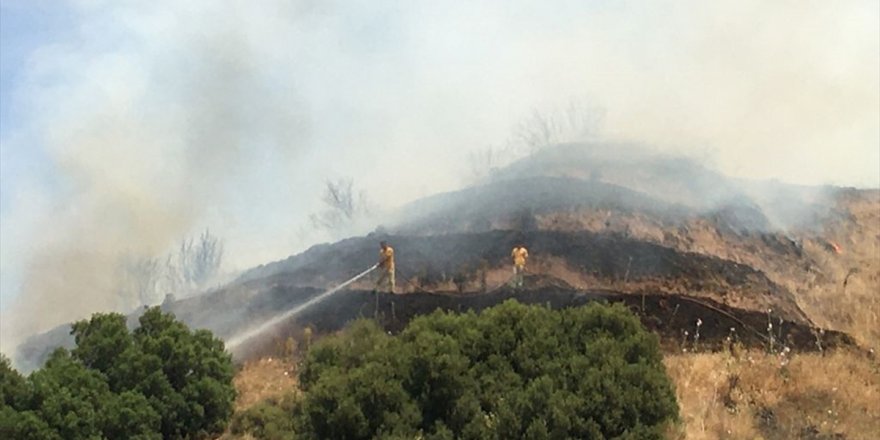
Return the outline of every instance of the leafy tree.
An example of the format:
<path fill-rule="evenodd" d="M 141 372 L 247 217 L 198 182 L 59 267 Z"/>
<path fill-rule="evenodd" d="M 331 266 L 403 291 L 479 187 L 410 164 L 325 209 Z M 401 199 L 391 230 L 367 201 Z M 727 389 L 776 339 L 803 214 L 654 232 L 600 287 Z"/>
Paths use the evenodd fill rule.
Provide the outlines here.
<path fill-rule="evenodd" d="M 101 418 L 111 393 L 105 378 L 99 371 L 89 369 L 72 357 L 66 349 L 57 349 L 50 357 L 43 368 L 33 373 L 29 378 L 34 393 L 33 402 L 33 409 L 38 411 L 41 418 L 64 439 L 85 439 L 101 437 L 102 427 Z"/>
<path fill-rule="evenodd" d="M 241 412 L 235 414 L 230 425 L 230 430 L 233 434 L 240 435 L 249 433 L 260 439 L 273 440 L 284 440 L 296 437 L 292 420 L 290 414 L 296 402 L 294 396 L 289 396 L 278 402 L 268 401 L 259 403 Z"/>
<path fill-rule="evenodd" d="M 593 305 L 556 311 L 509 301 L 480 313 L 453 314 L 439 311 L 413 320 L 399 336 L 386 335 L 373 321 L 358 321 L 346 333 L 326 339 L 311 349 L 300 373 L 303 398 L 290 410 L 298 436 L 308 439 L 428 438 L 437 439 L 523 439 L 608 438 L 660 439 L 666 424 L 677 417 L 677 403 L 663 366 L 656 336 L 644 330 L 638 320 L 622 306 Z"/>
<path fill-rule="evenodd" d="M 133 390 L 142 394 L 161 417 L 162 433 L 165 438 L 182 438 L 188 435 L 217 433 L 223 431 L 230 415 L 235 394 L 232 384 L 234 373 L 230 355 L 225 352 L 223 343 L 206 330 L 191 331 L 171 314 L 164 314 L 159 308 L 155 307 L 147 310 L 139 319 L 140 326 L 130 335 L 131 347 L 118 355 L 119 360 L 105 371 L 114 390 Z M 124 319 L 117 315 L 118 320 Z"/>
<path fill-rule="evenodd" d="M 11 367 L 10 360 L 0 353 L 0 438 L 19 439 L 27 440 L 34 439 L 60 439 L 58 433 L 52 430 L 46 422 L 42 420 L 36 412 L 28 410 L 32 405 L 33 392 L 31 387 L 23 376 Z"/>
<path fill-rule="evenodd" d="M 13 408 L 9 406 L 0 407 L 0 437 L 7 439 L 34 440 L 60 440 L 61 436 L 39 417 L 38 413 L 34 411 L 17 411 Z"/>
<path fill-rule="evenodd" d="M 56 350 L 43 368 L 31 374 L 26 380 L 10 367 L 5 357 L 0 364 L 0 433 L 1 438 L 134 439 L 168 439 L 199 438 L 222 433 L 230 416 L 235 393 L 232 384 L 233 370 L 230 356 L 225 352 L 223 343 L 205 330 L 191 331 L 174 317 L 155 307 L 147 310 L 140 318 L 140 326 L 132 332 L 128 330 L 125 317 L 119 314 L 95 314 L 90 320 L 77 322 L 71 327 L 77 346 L 70 352 L 63 349 Z"/>
<path fill-rule="evenodd" d="M 10 360 L 4 355 L 0 353 L 0 407 L 5 407 L 22 408 L 27 406 L 30 399 L 30 391 L 23 376 L 11 367 Z"/>
<path fill-rule="evenodd" d="M 113 313 L 109 314 L 97 313 L 88 321 L 80 321 L 73 324 L 71 332 L 74 336 L 76 346 L 71 353 L 82 362 L 84 366 L 97 370 L 106 374 L 111 372 L 115 364 L 125 351 L 131 348 L 133 344 L 132 338 L 127 326 L 125 317 L 119 314 Z"/>
<path fill-rule="evenodd" d="M 124 438 L 145 440 L 150 439 L 161 439 L 162 435 L 157 429 L 160 425 L 161 417 L 151 405 L 144 395 L 133 391 L 126 391 L 119 394 L 115 394 L 109 399 L 102 415 L 103 435 L 109 439 Z"/>

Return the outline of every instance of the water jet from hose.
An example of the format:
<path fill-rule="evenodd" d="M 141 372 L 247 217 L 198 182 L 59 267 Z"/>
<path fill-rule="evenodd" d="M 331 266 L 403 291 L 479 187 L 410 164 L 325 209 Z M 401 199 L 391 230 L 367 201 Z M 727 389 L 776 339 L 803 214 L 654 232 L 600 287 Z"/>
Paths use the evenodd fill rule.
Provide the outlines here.
<path fill-rule="evenodd" d="M 256 327 L 249 329 L 242 333 L 234 336 L 226 342 L 226 348 L 231 350 L 235 348 L 250 339 L 262 333 L 283 321 L 298 314 L 309 307 L 323 300 L 366 275 L 376 269 L 378 265 L 374 265 L 361 273 L 331 289 L 307 301 L 290 310 L 276 316 Z"/>

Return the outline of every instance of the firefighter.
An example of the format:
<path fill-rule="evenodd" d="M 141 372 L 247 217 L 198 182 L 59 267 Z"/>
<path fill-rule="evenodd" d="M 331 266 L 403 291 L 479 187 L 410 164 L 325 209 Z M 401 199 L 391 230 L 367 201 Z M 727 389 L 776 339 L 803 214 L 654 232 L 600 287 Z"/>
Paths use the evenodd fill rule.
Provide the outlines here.
<path fill-rule="evenodd" d="M 394 251 L 385 241 L 381 241 L 380 244 L 379 260 L 378 267 L 380 271 L 380 274 L 375 287 L 374 292 L 385 286 L 392 295 L 395 289 L 395 274 Z"/>
<path fill-rule="evenodd" d="M 518 243 L 512 250 L 511 255 L 513 262 L 513 281 L 514 287 L 521 288 L 523 285 L 523 274 L 525 270 L 525 266 L 528 256 L 528 252 L 526 248 L 522 243 Z"/>

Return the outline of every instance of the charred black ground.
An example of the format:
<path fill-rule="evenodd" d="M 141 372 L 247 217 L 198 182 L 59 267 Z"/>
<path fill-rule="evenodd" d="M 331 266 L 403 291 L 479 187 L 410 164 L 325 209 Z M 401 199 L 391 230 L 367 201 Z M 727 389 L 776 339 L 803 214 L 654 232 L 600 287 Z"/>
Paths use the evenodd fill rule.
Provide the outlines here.
<path fill-rule="evenodd" d="M 785 336 L 794 338 L 794 348 L 812 350 L 817 342 L 810 332 L 811 324 L 787 290 L 768 279 L 765 274 L 746 265 L 711 256 L 685 252 L 614 233 L 543 231 L 495 231 L 480 233 L 461 233 L 430 236 L 408 236 L 380 234 L 345 240 L 332 245 L 317 246 L 298 256 L 252 270 L 227 287 L 192 298 L 168 302 L 162 306 L 193 327 L 206 328 L 226 338 L 283 310 L 289 309 L 375 263 L 377 241 L 386 240 L 395 246 L 398 264 L 398 284 L 405 295 L 394 296 L 394 311 L 389 300 L 380 301 L 382 315 L 392 320 L 382 322 L 391 330 L 399 329 L 411 317 L 440 308 L 448 310 L 481 309 L 509 298 L 536 303 L 551 303 L 553 307 L 576 306 L 590 300 L 621 301 L 637 307 L 647 327 L 657 331 L 669 347 L 681 342 L 685 330 L 692 331 L 698 317 L 703 321 L 701 338 L 706 347 L 717 345 L 737 327 L 736 336 L 751 345 L 766 343 L 758 333 L 767 327 L 767 309 L 775 319 L 785 320 Z M 319 332 L 338 330 L 349 320 L 361 316 L 372 316 L 372 308 L 361 292 L 342 292 L 304 313 L 298 324 L 314 324 Z M 510 292 L 504 286 L 510 249 L 516 241 L 525 241 L 530 248 L 532 273 L 563 268 L 578 279 L 561 279 L 549 275 L 531 276 L 530 292 Z M 51 347 L 71 344 L 66 326 L 27 341 L 20 349 L 20 356 L 36 366 L 48 355 Z M 828 331 L 826 346 L 850 342 L 847 338 Z M 748 304 L 750 309 L 729 306 L 728 300 Z M 713 304 L 727 316 L 699 303 Z M 488 279 L 501 276 L 501 283 Z M 644 296 L 644 310 L 639 309 Z"/>
<path fill-rule="evenodd" d="M 659 335 L 665 350 L 675 352 L 686 350 L 714 350 L 737 343 L 750 348 L 769 348 L 773 343 L 778 350 L 784 347 L 798 351 L 815 351 L 853 345 L 852 339 L 845 334 L 833 331 L 823 331 L 802 323 L 783 320 L 778 315 L 736 309 L 704 299 L 660 293 L 646 293 L 642 295 L 623 294 L 609 291 L 578 291 L 555 287 L 528 288 L 524 290 L 516 290 L 505 287 L 489 293 L 464 295 L 450 292 L 392 295 L 385 293 L 374 294 L 368 291 L 342 291 L 339 297 L 306 310 L 294 320 L 279 326 L 246 346 L 239 355 L 243 358 L 259 357 L 277 352 L 279 346 L 288 336 L 302 341 L 304 328 L 309 327 L 317 334 L 331 333 L 342 329 L 350 321 L 360 318 L 374 318 L 390 333 L 401 331 L 412 318 L 439 310 L 457 312 L 480 311 L 512 298 L 522 303 L 543 305 L 553 308 L 578 307 L 591 302 L 622 303 L 638 316 L 646 327 Z M 249 310 L 256 315 L 268 315 L 272 312 L 265 305 Z M 774 328 L 768 332 L 768 322 L 772 322 Z M 526 283 L 536 283 L 534 276 Z"/>

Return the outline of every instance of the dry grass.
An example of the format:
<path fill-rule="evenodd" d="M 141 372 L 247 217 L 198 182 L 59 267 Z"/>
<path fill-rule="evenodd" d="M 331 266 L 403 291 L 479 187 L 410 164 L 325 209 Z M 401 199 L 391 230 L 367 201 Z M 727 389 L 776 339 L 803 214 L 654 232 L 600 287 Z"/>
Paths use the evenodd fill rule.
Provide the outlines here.
<path fill-rule="evenodd" d="M 295 363 L 290 360 L 275 358 L 265 358 L 245 363 L 234 379 L 234 385 L 238 393 L 235 404 L 235 410 L 240 411 L 264 400 L 279 397 L 296 388 L 297 383 Z"/>
<path fill-rule="evenodd" d="M 880 430 L 880 365 L 860 353 L 840 350 L 832 353 L 798 354 L 788 358 L 756 351 L 670 355 L 665 360 L 667 369 L 675 384 L 683 422 L 672 437 L 690 439 L 779 439 L 812 438 L 876 439 Z"/>
<path fill-rule="evenodd" d="M 291 392 L 297 392 L 298 388 L 296 365 L 294 358 L 289 355 L 278 357 L 270 357 L 259 359 L 245 363 L 236 374 L 233 381 L 237 394 L 235 405 L 235 412 L 239 413 L 260 402 L 281 397 Z M 228 430 L 216 440 L 256 440 L 251 434 L 236 435 L 232 433 Z"/>
<path fill-rule="evenodd" d="M 838 202 L 838 208 L 850 214 L 848 220 L 826 225 L 825 236 L 840 247 L 840 253 L 832 253 L 822 249 L 817 243 L 806 243 L 807 251 L 822 270 L 815 274 L 810 274 L 812 279 L 806 281 L 809 288 L 800 291 L 804 308 L 818 324 L 850 333 L 864 346 L 878 350 L 877 342 L 880 338 L 880 191 L 868 191 L 863 193 L 854 193 L 844 197 Z"/>
<path fill-rule="evenodd" d="M 783 253 L 754 234 L 742 235 L 720 232 L 714 222 L 703 218 L 694 218 L 681 227 L 673 228 L 638 214 L 623 215 L 601 210 L 587 210 L 553 213 L 537 217 L 540 227 L 547 230 L 609 232 L 626 232 L 629 236 L 684 251 L 710 255 L 750 266 L 765 273 L 770 279 L 793 293 L 799 305 L 814 323 L 821 327 L 845 332 L 851 335 L 864 347 L 880 350 L 876 343 L 880 338 L 880 190 L 846 191 L 836 197 L 833 208 L 839 215 L 824 222 L 819 230 L 791 231 L 784 235 L 799 242 L 801 254 Z M 745 308 L 764 309 L 758 304 L 729 304 Z M 568 277 L 576 280 L 581 274 Z"/>

